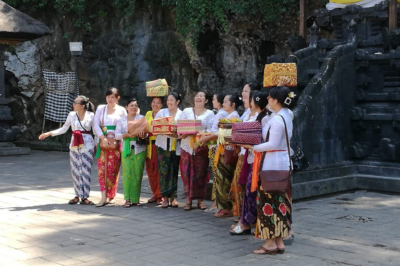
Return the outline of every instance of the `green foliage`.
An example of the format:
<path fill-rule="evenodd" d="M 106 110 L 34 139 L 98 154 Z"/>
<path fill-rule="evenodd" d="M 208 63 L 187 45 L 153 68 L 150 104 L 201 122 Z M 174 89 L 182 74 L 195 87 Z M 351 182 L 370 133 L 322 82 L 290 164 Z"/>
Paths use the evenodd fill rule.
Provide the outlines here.
<path fill-rule="evenodd" d="M 273 21 L 278 15 L 286 13 L 296 0 L 144 0 L 149 4 L 160 4 L 164 6 L 172 7 L 176 16 L 176 26 L 183 39 L 195 45 L 207 22 L 212 21 L 223 30 L 227 30 L 228 24 L 228 17 L 234 15 L 244 17 L 249 21 L 261 18 L 264 21 Z M 114 13 L 121 14 L 125 16 L 129 16 L 133 14 L 135 9 L 136 0 L 32 0 L 5 0 L 5 2 L 17 8 L 29 6 L 32 11 L 43 9 L 47 10 L 51 9 L 63 15 L 72 15 L 74 26 L 90 31 L 94 22 L 108 18 L 109 14 Z"/>

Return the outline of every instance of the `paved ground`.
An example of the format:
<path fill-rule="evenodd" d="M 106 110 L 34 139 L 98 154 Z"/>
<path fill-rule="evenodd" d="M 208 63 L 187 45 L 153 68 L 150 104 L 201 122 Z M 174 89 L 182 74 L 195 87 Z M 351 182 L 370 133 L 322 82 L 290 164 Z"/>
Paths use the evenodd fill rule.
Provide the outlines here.
<path fill-rule="evenodd" d="M 71 206 L 65 203 L 74 196 L 69 171 L 68 152 L 54 152 L 32 151 L 30 155 L 17 157 L 0 157 L 0 265 L 195 265 L 297 265 L 400 265 L 400 233 L 399 228 L 400 206 L 400 196 L 361 191 L 301 202 L 294 203 L 294 220 L 295 242 L 287 248 L 285 254 L 273 256 L 254 255 L 250 252 L 263 242 L 251 236 L 230 236 L 227 231 L 233 219 L 216 219 L 211 214 L 198 210 L 186 212 L 181 209 L 162 209 L 150 204 L 125 209 L 120 206 L 109 206 L 101 208 L 78 205 Z M 95 168 L 93 173 L 92 200 L 97 201 L 100 196 Z M 146 202 L 150 196 L 147 180 L 144 179 L 142 201 Z M 120 182 L 116 204 L 123 204 L 122 186 Z M 184 202 L 181 195 L 179 200 L 182 206 Z"/>

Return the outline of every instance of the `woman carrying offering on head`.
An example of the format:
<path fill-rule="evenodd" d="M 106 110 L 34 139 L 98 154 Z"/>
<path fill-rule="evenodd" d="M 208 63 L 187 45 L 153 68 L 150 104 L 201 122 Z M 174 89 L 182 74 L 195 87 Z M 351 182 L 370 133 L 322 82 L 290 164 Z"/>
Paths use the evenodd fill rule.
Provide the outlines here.
<path fill-rule="evenodd" d="M 93 202 L 88 199 L 89 198 L 91 179 L 91 169 L 92 167 L 95 143 L 91 134 L 94 117 L 94 106 L 87 97 L 80 95 L 74 100 L 73 107 L 74 112 L 70 112 L 64 125 L 59 129 L 44 133 L 39 136 L 40 141 L 50 136 L 56 136 L 66 133 L 70 126 L 72 130 L 72 136 L 70 146 L 70 164 L 75 193 L 75 197 L 69 201 L 69 204 L 78 204 L 81 198 L 80 204 L 85 205 L 93 205 Z"/>
<path fill-rule="evenodd" d="M 286 133 L 289 141 L 292 135 L 293 126 L 292 119 L 292 114 L 289 108 L 292 108 L 294 95 L 287 87 L 275 87 L 269 92 L 268 103 L 269 108 L 272 112 L 271 116 L 265 126 L 263 126 L 262 132 L 265 143 L 253 146 L 248 145 L 244 146 L 257 152 L 266 152 L 264 160 L 260 162 L 262 166 L 260 170 L 264 171 L 269 170 L 289 170 L 291 166 L 289 155 L 290 143 L 288 148 L 286 137 Z M 264 191 L 262 186 L 253 175 L 252 191 L 257 190 L 257 237 L 266 241 L 258 250 L 252 252 L 256 254 L 271 254 L 282 253 L 286 250 L 283 242 L 283 238 L 287 237 L 291 228 L 288 216 L 288 210 L 287 201 L 285 198 L 285 193 L 268 193 Z"/>
<path fill-rule="evenodd" d="M 164 208 L 172 207 L 177 208 L 178 204 L 175 199 L 177 194 L 177 184 L 179 168 L 180 152 L 180 143 L 176 135 L 157 135 L 155 144 L 157 147 L 157 165 L 159 174 L 160 190 L 163 201 L 161 207 Z M 176 122 L 179 118 L 182 111 L 178 107 L 181 100 L 181 96 L 175 92 L 171 92 L 168 96 L 167 101 L 167 108 L 161 109 L 154 118 L 173 117 Z"/>
<path fill-rule="evenodd" d="M 109 203 L 114 203 L 113 201 L 115 197 L 118 184 L 119 172 L 121 164 L 121 155 L 118 145 L 116 149 L 110 150 L 103 150 L 100 146 L 100 142 L 104 142 L 105 145 L 115 144 L 118 142 L 115 138 L 115 132 L 117 121 L 122 118 L 128 116 L 125 108 L 117 104 L 120 97 L 118 89 L 114 88 L 109 88 L 105 93 L 107 105 L 100 105 L 97 109 L 94 122 L 94 131 L 98 140 L 96 155 L 98 167 L 98 177 L 101 193 L 101 200 L 95 207 L 102 207 Z"/>
<path fill-rule="evenodd" d="M 128 132 L 128 123 L 143 118 L 143 115 L 138 114 L 139 108 L 138 103 L 136 99 L 130 99 L 125 107 L 127 111 L 128 115 L 122 118 L 117 121 L 115 139 L 122 141 L 121 148 L 122 157 L 121 159 L 122 165 L 123 187 L 125 203 L 122 207 L 128 208 L 132 206 L 140 206 L 140 198 L 141 186 L 146 155 L 146 144 L 141 142 L 144 139 L 137 135 L 134 135 Z"/>
<path fill-rule="evenodd" d="M 198 146 L 195 141 L 196 135 L 180 135 L 181 140 L 181 176 L 183 181 L 185 194 L 187 199 L 186 204 L 183 209 L 186 211 L 192 210 L 192 200 L 197 199 L 197 207 L 202 210 L 206 210 L 206 206 L 203 201 L 206 196 L 208 168 L 209 163 L 208 154 L 208 149 L 207 145 L 202 145 Z M 196 119 L 201 120 L 202 129 L 203 131 L 209 129 L 209 121 L 211 121 L 214 116 L 213 111 L 205 109 L 205 104 L 207 103 L 206 92 L 198 92 L 194 99 L 194 108 L 186 108 L 181 114 L 179 119 Z"/>
<path fill-rule="evenodd" d="M 150 133 L 148 135 L 147 154 L 145 163 L 146 171 L 148 178 L 150 187 L 153 194 L 152 198 L 148 199 L 148 203 L 152 203 L 157 202 L 157 204 L 161 204 L 163 199 L 162 198 L 160 190 L 160 185 L 158 169 L 157 164 L 157 154 L 155 142 L 157 137 Z M 163 97 L 153 97 L 151 103 L 152 111 L 148 111 L 145 116 L 149 126 L 149 131 L 151 127 L 151 121 L 153 121 L 158 112 L 161 110 L 163 103 Z M 144 132 L 140 135 L 144 137 Z"/>

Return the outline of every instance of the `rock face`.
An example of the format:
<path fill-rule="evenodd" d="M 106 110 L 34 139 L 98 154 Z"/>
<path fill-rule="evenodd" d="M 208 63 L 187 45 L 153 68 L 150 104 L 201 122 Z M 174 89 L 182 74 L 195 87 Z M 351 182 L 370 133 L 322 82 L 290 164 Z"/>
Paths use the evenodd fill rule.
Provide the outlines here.
<path fill-rule="evenodd" d="M 211 24 L 207 26 L 206 31 L 201 35 L 197 48 L 189 47 L 180 38 L 175 27 L 175 19 L 171 9 L 154 5 L 150 6 L 138 3 L 134 15 L 130 19 L 114 17 L 108 21 L 96 23 L 91 32 L 75 31 L 71 34 L 72 24 L 71 18 L 36 14 L 36 18 L 52 28 L 54 34 L 19 46 L 9 54 L 9 61 L 6 66 L 6 84 L 14 121 L 23 130 L 20 139 L 30 140 L 35 139 L 42 129 L 44 109 L 44 92 L 42 68 L 57 72 L 71 71 L 77 63 L 80 93 L 88 96 L 95 105 L 105 102 L 104 91 L 111 86 L 118 88 L 121 93 L 121 104 L 130 97 L 138 97 L 142 114 L 149 110 L 150 99 L 145 96 L 145 81 L 161 78 L 165 78 L 174 91 L 181 93 L 184 99 L 181 108 L 191 106 L 197 90 L 205 90 L 210 93 L 221 92 L 240 93 L 243 86 L 248 82 L 255 81 L 262 82 L 262 72 L 268 56 L 275 54 L 288 55 L 291 49 L 285 44 L 288 37 L 297 33 L 297 15 L 279 18 L 276 23 L 267 23 L 245 20 L 233 17 L 228 25 L 227 31 L 223 31 Z M 82 41 L 84 52 L 79 58 L 71 58 L 68 46 L 68 41 Z M 60 126 L 47 120 L 45 130 Z"/>

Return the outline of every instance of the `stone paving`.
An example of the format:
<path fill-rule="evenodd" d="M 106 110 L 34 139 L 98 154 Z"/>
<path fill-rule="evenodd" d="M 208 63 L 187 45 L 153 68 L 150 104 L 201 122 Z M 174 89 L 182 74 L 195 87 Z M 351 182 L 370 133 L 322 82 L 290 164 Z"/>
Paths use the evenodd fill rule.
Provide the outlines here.
<path fill-rule="evenodd" d="M 177 265 L 181 266 L 190 265 L 196 266 L 207 265 L 317 265 L 400 265 L 400 233 L 399 229 L 400 203 L 400 195 L 390 195 L 364 191 L 353 192 L 294 203 L 294 220 L 295 242 L 291 245 L 286 246 L 286 252 L 282 255 L 269 256 L 251 254 L 252 250 L 258 248 L 263 242 L 251 236 L 230 236 L 228 230 L 234 218 L 216 219 L 211 214 L 195 209 L 187 213 L 180 208 L 161 209 L 150 203 L 124 210 L 123 205 L 122 182 L 120 181 L 117 198 L 117 205 L 98 208 L 93 206 L 71 205 L 66 204 L 73 196 L 72 182 L 69 171 L 69 160 L 67 152 L 54 152 L 33 151 L 28 156 L 0 157 L 0 265 Z M 95 167 L 93 173 L 91 200 L 97 202 L 100 196 Z M 146 176 L 143 182 L 142 202 L 146 202 L 150 195 Z M 184 201 L 180 183 L 178 200 L 183 207 Z"/>

